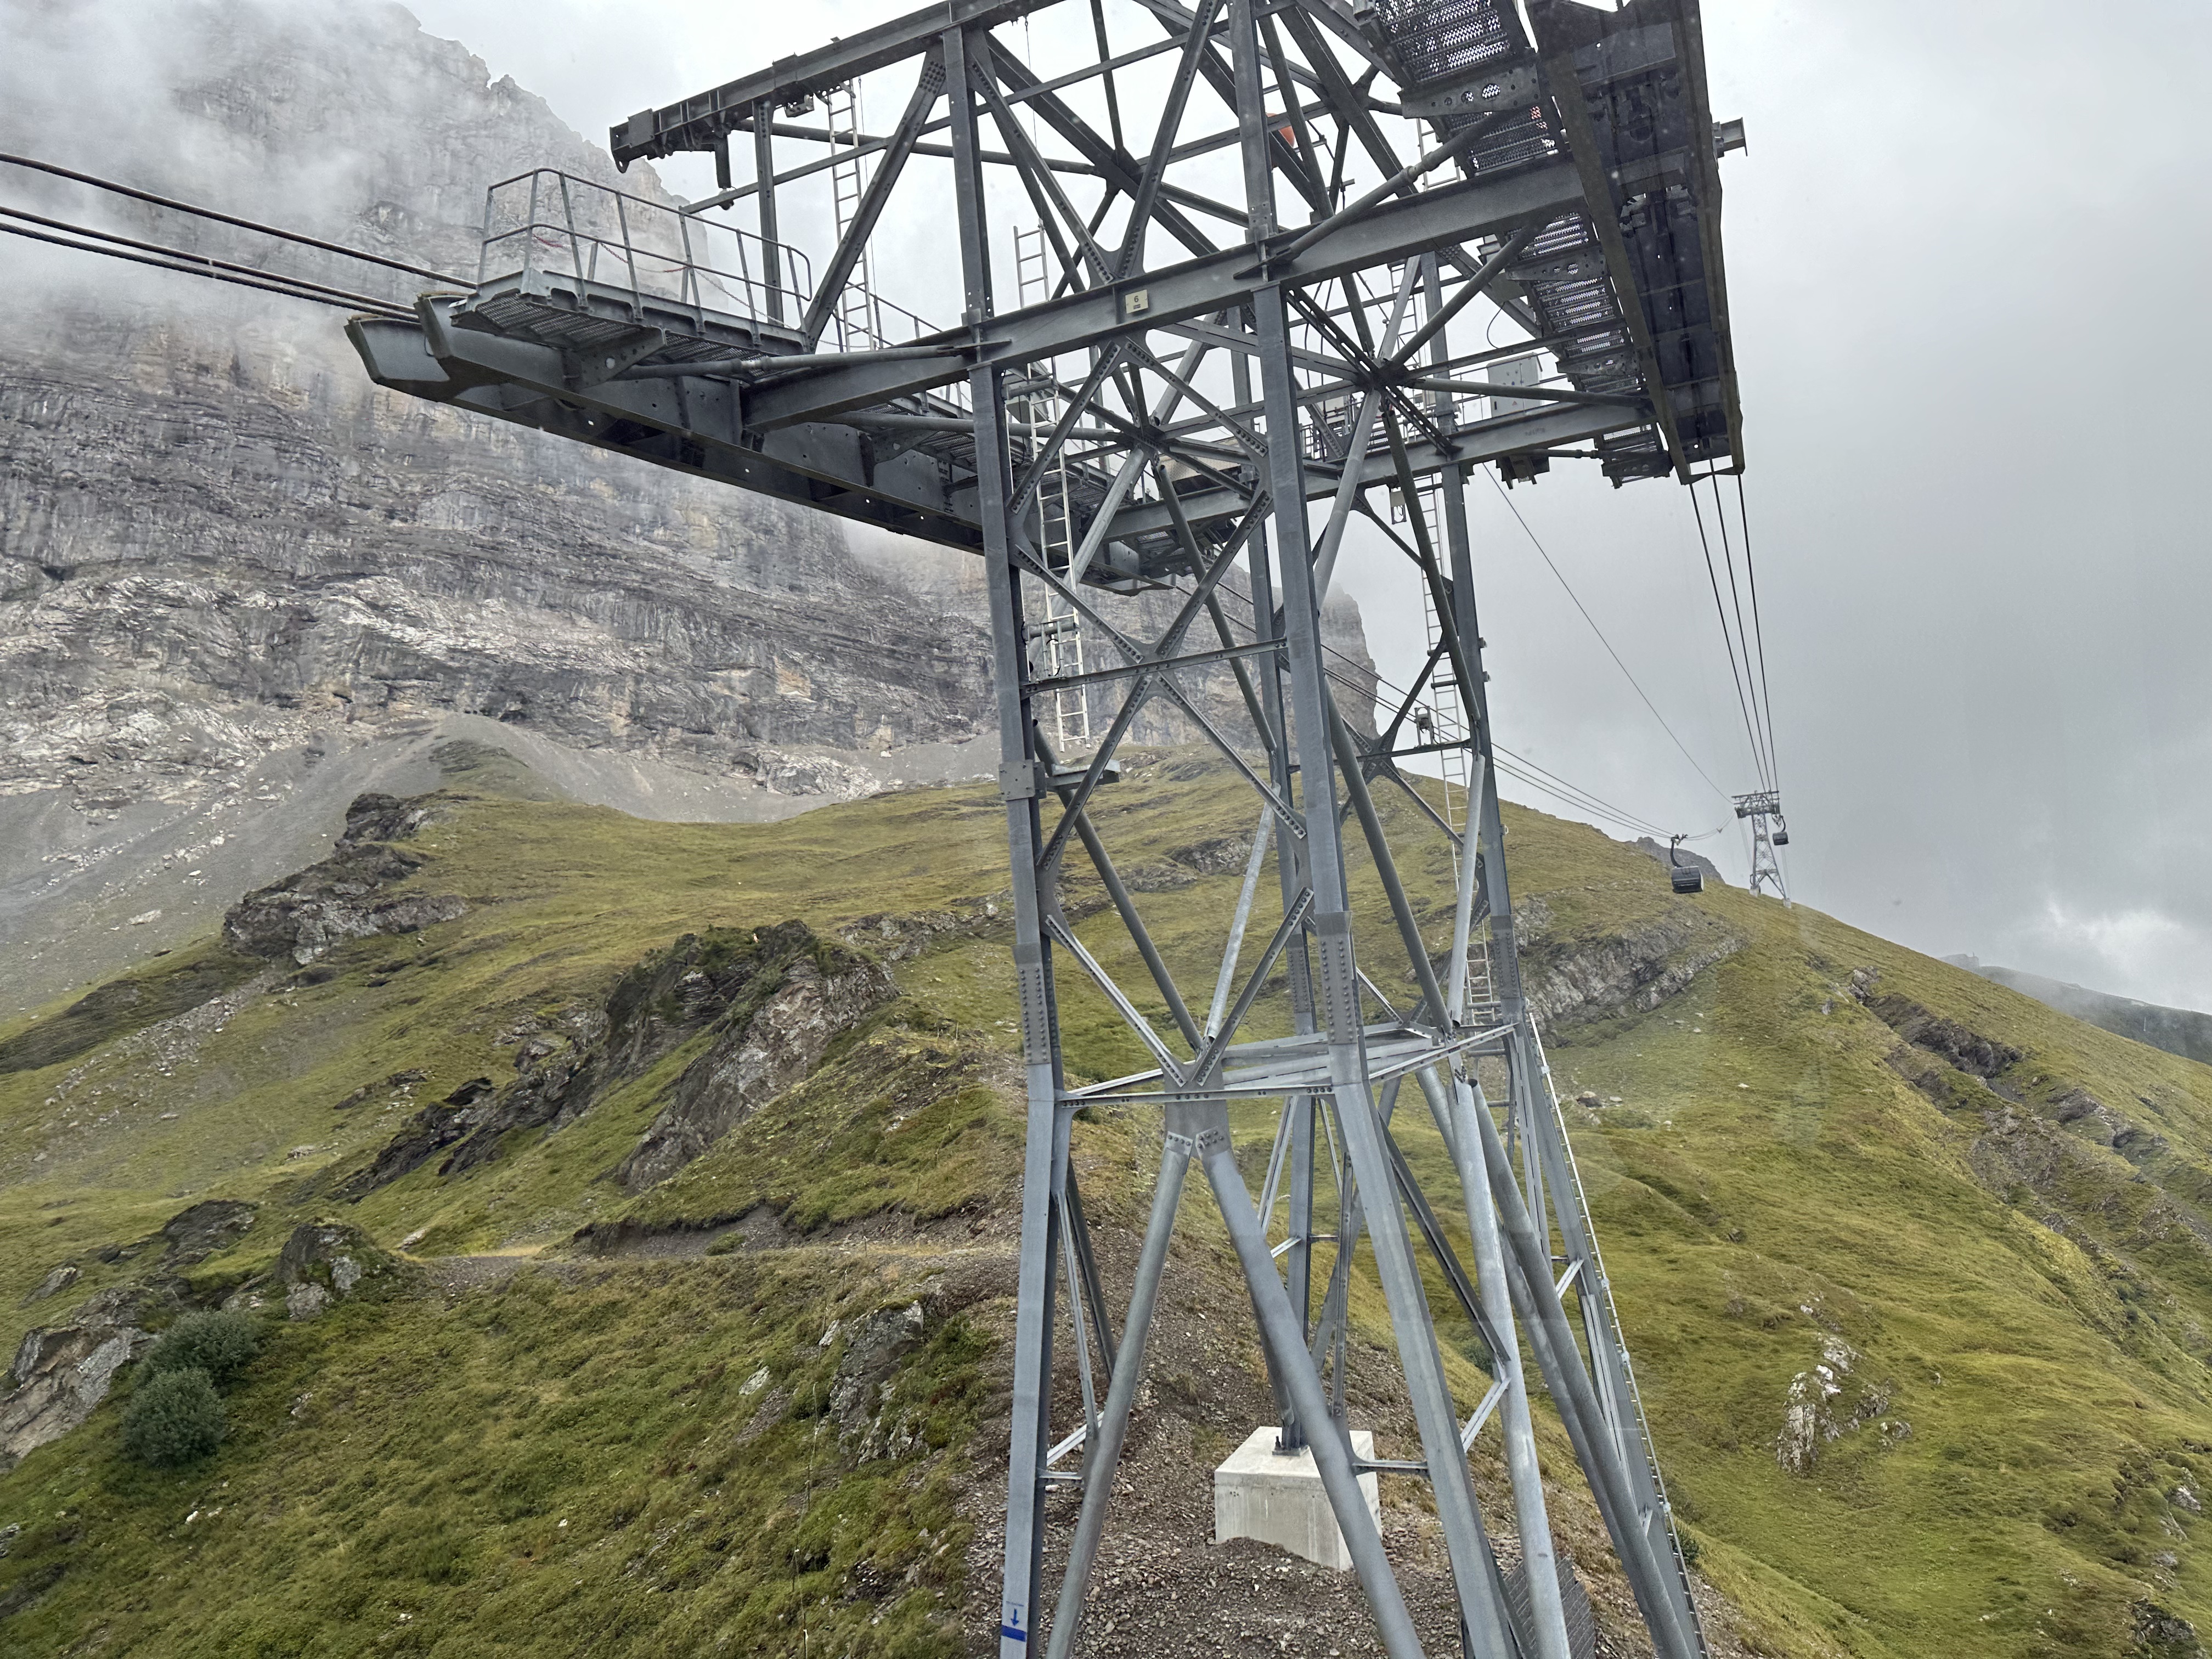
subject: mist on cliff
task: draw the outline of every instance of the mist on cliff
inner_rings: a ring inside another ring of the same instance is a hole
[[[484,153],[501,150],[501,114],[520,138],[554,125],[541,100],[508,82],[496,86],[483,64],[457,43],[428,40],[405,9],[374,0],[174,0],[152,8],[118,0],[0,0],[0,149],[465,277],[473,276],[485,186]],[[0,248],[13,288],[44,313],[118,313],[145,324],[184,314],[246,322],[343,349],[339,313],[11,237]],[[0,202],[62,220],[404,303],[427,284],[420,278],[178,214],[19,167],[0,167]],[[518,169],[540,159],[580,171],[591,159],[573,136],[556,155],[504,141]],[[425,135],[451,131],[458,116],[483,128],[465,143],[431,143]],[[19,343],[41,343],[20,320],[8,328]]]

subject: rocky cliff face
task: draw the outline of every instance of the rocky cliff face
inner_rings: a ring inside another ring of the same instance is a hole
[[[0,997],[1,1016],[211,927],[236,896],[312,860],[363,790],[411,794],[436,783],[430,751],[453,738],[496,740],[575,798],[664,817],[768,818],[897,783],[972,775],[995,766],[980,586],[894,552],[855,558],[838,521],[374,389],[341,337],[343,313],[10,240],[10,302],[0,321],[0,921],[21,973]],[[536,165],[617,183],[611,162],[531,95],[392,4],[189,0],[150,16],[117,0],[0,0],[0,145],[467,277],[474,272],[483,188]],[[404,299],[419,280],[256,240],[9,168],[9,195],[53,215]],[[623,188],[657,195],[650,169],[633,169]],[[1364,661],[1355,615],[1339,639]]]
[[[10,241],[11,297],[0,339],[0,932],[27,948],[20,1008],[132,953],[205,929],[238,893],[296,866],[366,787],[422,787],[428,750],[446,736],[498,734],[579,796],[663,817],[763,817],[954,769],[987,705],[987,637],[973,618],[921,605],[893,574],[855,562],[835,522],[380,392],[367,383],[341,335],[343,314]],[[483,187],[534,164],[614,180],[611,166],[533,98],[392,5],[184,4],[150,16],[112,1],[12,0],[0,9],[12,63],[0,76],[0,144],[435,268],[471,273]],[[9,194],[58,216],[404,297],[419,281],[267,245],[11,170]]]

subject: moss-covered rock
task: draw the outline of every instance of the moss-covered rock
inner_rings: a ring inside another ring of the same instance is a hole
[[[338,1301],[352,1297],[377,1301],[400,1293],[412,1283],[412,1274],[399,1260],[374,1243],[362,1230],[344,1222],[320,1220],[299,1225],[286,1241],[276,1267],[276,1280],[283,1291],[289,1320],[313,1320]]]

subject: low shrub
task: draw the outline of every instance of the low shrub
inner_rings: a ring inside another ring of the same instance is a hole
[[[188,1313],[173,1323],[146,1356],[146,1371],[155,1374],[196,1370],[205,1373],[210,1382],[220,1385],[235,1377],[258,1353],[261,1338],[258,1322],[244,1313],[216,1311]]]
[[[154,1467],[170,1467],[192,1462],[214,1451],[224,1437],[226,1420],[223,1407],[207,1371],[193,1367],[150,1373],[137,1389],[123,1416],[123,1444],[127,1454]]]

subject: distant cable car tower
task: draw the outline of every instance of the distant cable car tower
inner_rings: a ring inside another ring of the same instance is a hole
[[[1775,849],[1789,844],[1789,831],[1779,805],[1778,791],[1768,790],[1733,797],[1736,817],[1750,819],[1753,838],[1750,887],[1754,895],[1770,890],[1788,906],[1791,903],[1782,874]]]

